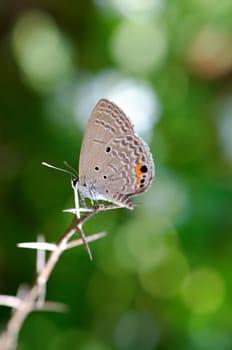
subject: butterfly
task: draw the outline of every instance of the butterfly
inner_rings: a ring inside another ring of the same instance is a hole
[[[152,155],[146,143],[137,135],[131,122],[125,113],[114,103],[106,99],[100,99],[94,108],[89,119],[84,135],[81,147],[79,162],[79,172],[78,188],[81,198],[89,198],[93,201],[103,200],[114,203],[120,207],[125,207],[129,209],[133,209],[133,204],[130,198],[144,192],[149,188],[154,176],[154,164]]]

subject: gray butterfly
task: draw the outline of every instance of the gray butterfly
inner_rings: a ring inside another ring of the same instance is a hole
[[[153,179],[154,175],[154,165],[152,156],[148,147],[145,143],[135,132],[132,124],[124,112],[115,104],[105,99],[101,99],[97,104],[93,110],[87,125],[84,135],[80,152],[79,167],[79,181],[78,188],[82,198],[89,198],[92,200],[103,200],[111,202],[121,207],[134,208],[130,198],[147,190]]]

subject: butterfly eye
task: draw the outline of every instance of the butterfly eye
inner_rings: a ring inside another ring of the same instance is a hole
[[[111,148],[112,147],[108,146],[105,151],[106,153],[110,153],[111,149]]]
[[[107,179],[107,175],[103,175],[103,179]]]
[[[76,178],[72,180],[73,185],[75,188],[78,183],[78,179]]]
[[[99,166],[95,166],[94,169],[94,170],[98,172],[100,169],[100,167]]]

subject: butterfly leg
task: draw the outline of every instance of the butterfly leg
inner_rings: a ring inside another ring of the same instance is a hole
[[[83,208],[87,208],[86,202],[84,197],[80,194],[80,199],[81,205]]]
[[[74,193],[74,199],[76,215],[77,219],[80,219],[80,210],[81,212],[79,205],[78,188],[78,181],[72,181],[72,186]],[[87,241],[83,229],[82,231],[82,227],[79,227],[79,233],[81,237],[83,244],[85,248],[86,249],[89,256],[90,260],[92,260],[92,254],[89,246]]]

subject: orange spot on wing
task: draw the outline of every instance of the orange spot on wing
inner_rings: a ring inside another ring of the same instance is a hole
[[[135,170],[137,177],[136,181],[136,185],[139,185],[140,184],[140,180],[141,176],[143,173],[141,170],[141,168],[143,165],[144,164],[140,163],[136,166]]]

